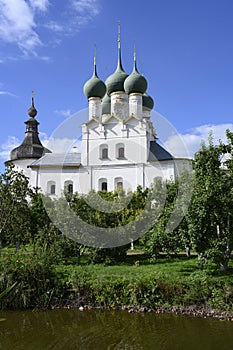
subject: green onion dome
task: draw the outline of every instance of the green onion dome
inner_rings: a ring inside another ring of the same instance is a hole
[[[109,95],[107,94],[106,94],[103,99],[102,102],[102,114],[111,114],[111,99]]]
[[[136,62],[136,57],[134,57],[134,66],[133,71],[127,78],[124,83],[124,89],[127,94],[135,93],[139,93],[144,94],[147,88],[147,82],[144,76],[139,73],[137,69]]]
[[[154,106],[154,102],[151,96],[150,96],[146,93],[144,93],[142,97],[142,101],[143,107],[148,108],[146,109],[152,110]]]
[[[96,69],[96,63],[94,58],[94,70],[93,75],[85,84],[83,89],[85,95],[88,99],[92,97],[97,97],[102,99],[104,96],[106,92],[106,86],[104,82],[100,79],[98,77]]]
[[[122,66],[121,57],[120,45],[118,45],[118,62],[117,67],[115,72],[106,79],[105,83],[107,87],[107,92],[110,96],[112,94],[110,93],[121,91],[121,92],[125,92],[124,87],[124,82],[128,75],[124,70]]]

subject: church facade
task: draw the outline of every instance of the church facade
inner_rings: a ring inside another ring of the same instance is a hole
[[[152,97],[147,94],[147,80],[138,72],[135,53],[132,73],[128,75],[123,68],[121,58],[120,38],[118,36],[118,59],[116,71],[103,82],[97,75],[96,60],[94,56],[94,69],[92,77],[84,84],[84,93],[88,99],[89,118],[82,126],[81,152],[74,151],[67,153],[54,153],[42,145],[39,138],[38,127],[39,123],[36,119],[37,112],[34,103],[34,97],[32,97],[32,104],[28,111],[29,118],[26,122],[26,133],[22,144],[11,151],[10,160],[18,170],[22,170],[29,179],[31,186],[40,188],[42,192],[51,196],[59,197],[66,191],[74,193],[87,193],[91,190],[98,191],[102,190],[113,191],[118,188],[134,191],[140,185],[144,189],[152,184],[157,177],[166,180],[174,180],[183,169],[190,169],[190,159],[175,158],[157,142],[156,130],[150,117],[154,104]]]

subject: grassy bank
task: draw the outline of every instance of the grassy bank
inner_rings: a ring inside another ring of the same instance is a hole
[[[10,309],[37,308],[46,308],[66,306],[76,307],[88,305],[94,307],[98,306],[117,309],[134,308],[177,310],[189,310],[193,312],[204,309],[204,313],[216,314],[233,315],[233,278],[231,269],[225,274],[218,272],[211,267],[206,270],[201,270],[198,266],[198,262],[196,258],[177,257],[171,258],[164,257],[152,262],[147,260],[143,255],[128,256],[125,262],[117,265],[109,266],[101,264],[90,264],[84,259],[82,265],[78,266],[73,264],[57,262],[44,251],[34,253],[23,252],[9,255],[5,254],[0,260],[0,292],[15,283],[17,284],[2,301],[2,307]]]

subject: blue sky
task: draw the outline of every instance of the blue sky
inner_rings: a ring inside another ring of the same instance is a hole
[[[0,103],[1,109],[0,160],[1,165],[8,158],[9,150],[23,140],[25,129],[24,123],[31,100],[31,91],[35,90],[35,104],[37,109],[41,140],[46,143],[48,138],[59,125],[76,112],[86,108],[88,104],[83,92],[83,84],[92,76],[94,43],[97,45],[97,68],[99,77],[104,80],[115,70],[117,55],[117,21],[121,20],[121,38],[123,66],[127,73],[132,72],[134,39],[136,43],[138,70],[145,75],[148,82],[148,92],[155,101],[155,109],[176,128],[179,136],[183,138],[191,154],[198,149],[202,139],[207,139],[210,129],[214,134],[216,139],[224,139],[226,128],[233,129],[233,0],[150,0],[146,1],[118,0],[0,0]],[[173,153],[179,155],[176,135],[172,135],[165,143]]]

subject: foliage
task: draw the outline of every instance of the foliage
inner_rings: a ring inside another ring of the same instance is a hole
[[[226,269],[228,264],[233,245],[233,194],[232,190],[233,186],[233,178],[230,170],[226,169],[221,162],[222,157],[228,149],[232,148],[232,143],[227,146],[221,143],[217,146],[213,145],[212,139],[210,134],[209,143],[207,146],[203,144],[201,149],[195,156],[193,164],[194,170],[194,191],[188,217],[188,231],[196,251],[199,254],[200,262],[204,263],[213,260],[216,264],[221,265],[222,269]]]
[[[77,306],[82,305],[101,306],[113,308],[145,307],[155,309],[159,307],[171,309],[195,309],[217,310],[220,312],[231,312],[233,307],[232,288],[232,279],[231,275],[222,279],[217,276],[210,271],[202,271],[198,269],[196,259],[181,258],[171,259],[159,259],[157,264],[148,264],[146,260],[142,258],[139,266],[134,264],[112,266],[96,265],[68,267],[59,266],[58,271],[66,281],[67,289],[71,292],[65,295],[72,304]]]
[[[2,258],[0,261],[0,289],[4,289],[8,290],[12,285],[16,287],[12,290],[7,299],[3,300],[3,306],[6,308],[15,308],[19,309],[26,308],[43,308],[49,305],[56,289],[59,285],[59,281],[57,281],[53,264],[57,261],[52,254],[45,251],[38,247],[36,250],[30,252],[26,251],[21,251],[20,253],[8,255],[7,258]]]
[[[30,235],[30,216],[27,199],[32,195],[32,191],[29,188],[28,183],[28,179],[24,176],[22,172],[18,172],[12,165],[8,165],[4,173],[0,175],[0,241],[3,245],[10,244],[14,244],[18,247],[20,243],[25,243],[29,241]]]
[[[187,225],[185,216],[191,195],[192,183],[192,175],[188,172],[183,172],[177,180],[173,182],[169,181],[165,182],[158,180],[150,190],[152,191],[153,197],[159,211],[158,219],[152,228],[141,240],[144,246],[145,251],[150,257],[154,258],[158,257],[161,253],[170,254],[175,254],[182,250],[182,252],[189,243],[189,239],[187,236]]]
[[[16,246],[17,250],[20,244],[24,246],[29,243],[42,249],[55,256],[57,261],[71,261],[71,257],[76,258],[76,263],[80,265],[81,257],[87,251],[92,263],[103,263],[107,265],[126,261],[126,254],[129,247],[125,242],[137,242],[150,258],[158,258],[160,254],[173,255],[186,250],[189,256],[191,249],[198,253],[199,263],[203,268],[207,262],[213,262],[223,270],[227,269],[233,245],[233,149],[233,133],[227,131],[227,143],[220,142],[218,146],[214,146],[210,135],[208,146],[203,144],[199,152],[195,155],[193,163],[194,174],[183,172],[176,181],[162,181],[158,178],[151,187],[144,190],[139,185],[135,192],[125,193],[121,188],[113,192],[102,191],[98,192],[92,191],[84,195],[76,193],[73,195],[65,193],[65,198],[52,199],[39,193],[38,189],[30,190],[27,177],[9,165],[0,177],[0,246]],[[113,248],[105,242],[104,229],[109,229],[110,234],[117,228],[116,242],[118,246]],[[146,232],[140,240],[141,232]],[[191,205],[188,205],[192,194]],[[93,237],[93,245],[89,238]]]

